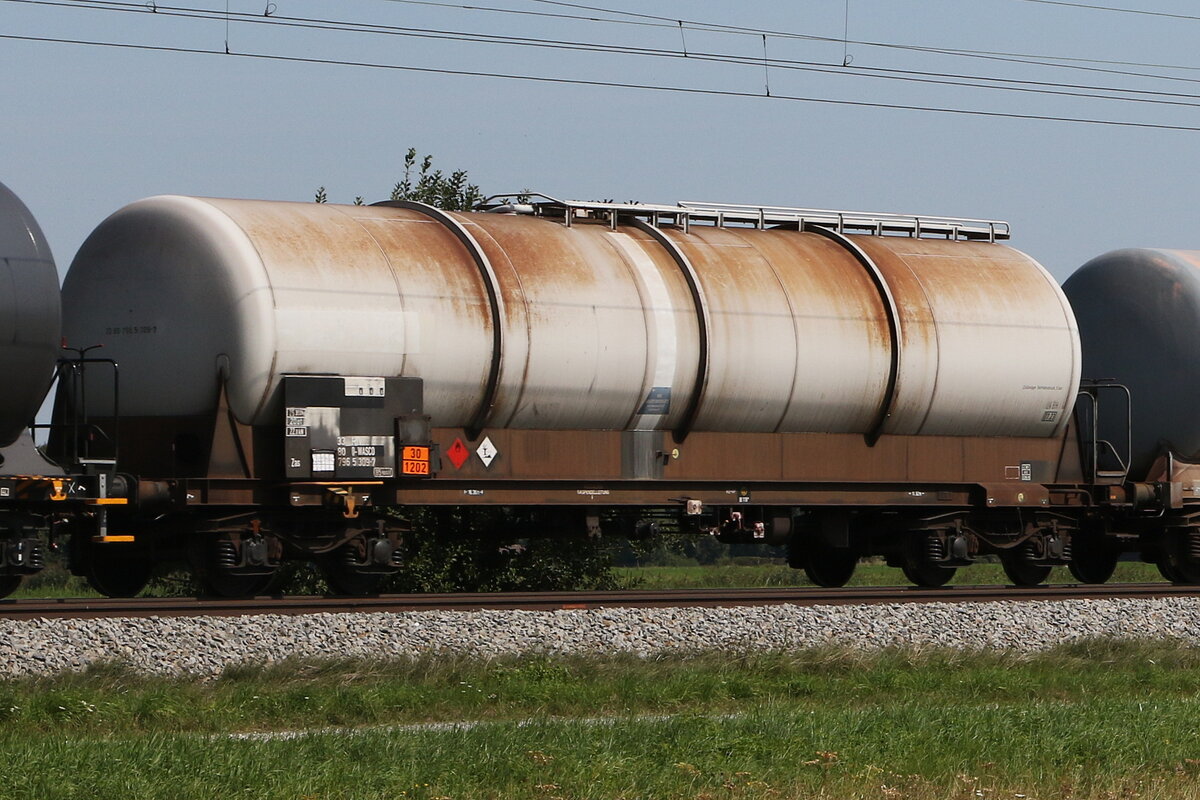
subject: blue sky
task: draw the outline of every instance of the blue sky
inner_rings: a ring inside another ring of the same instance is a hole
[[[324,184],[332,202],[383,199],[400,175],[405,149],[415,147],[445,169],[465,168],[486,193],[531,188],[561,197],[662,202],[699,200],[983,217],[1011,221],[1014,245],[1036,257],[1060,280],[1101,251],[1128,246],[1200,248],[1194,201],[1200,131],[1104,126],[793,101],[786,96],[1200,127],[1200,107],[1013,92],[866,77],[887,69],[1172,92],[1138,97],[1200,104],[1195,42],[1200,29],[1196,5],[1179,0],[1097,0],[1096,4],[1182,15],[1128,14],[1034,0],[814,0],[809,2],[611,1],[604,13],[536,0],[479,0],[475,4],[523,14],[469,10],[444,0],[429,4],[380,0],[242,2],[209,0],[118,4],[66,0],[60,4],[0,0],[4,36],[88,40],[196,50],[229,50],[236,55],[140,50],[0,38],[4,123],[0,128],[0,176],[33,210],[49,238],[62,272],[92,227],[125,203],[160,192],[307,201]],[[498,72],[583,81],[677,86],[760,96],[693,94],[251,58],[246,53],[475,72]],[[645,48],[655,57],[400,36],[401,28]],[[869,45],[863,42],[1008,53],[1172,65],[1183,69],[1075,62],[1092,70],[1070,70],[990,58],[969,58]],[[762,34],[705,31],[699,22],[767,30],[766,53],[777,64],[704,62],[697,53],[762,59]],[[379,27],[380,34],[287,26],[300,17]],[[207,10],[204,19],[169,16],[172,7]],[[826,73],[789,69],[783,63],[826,66]],[[664,21],[614,14],[621,11],[664,17]],[[1173,79],[1135,77],[1124,72],[1156,73]]]

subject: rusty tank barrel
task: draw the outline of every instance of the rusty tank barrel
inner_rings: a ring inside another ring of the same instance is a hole
[[[167,196],[135,202],[103,222],[81,247],[63,288],[67,336],[102,343],[122,365],[122,411],[135,416],[187,416],[211,412],[223,380],[231,409],[242,423],[279,423],[281,375],[301,373],[423,377],[426,411],[438,427],[486,428],[709,431],[1052,436],[1065,426],[1079,381],[1079,343],[1072,312],[1054,281],[1033,259],[1001,244],[817,229],[650,221],[613,214],[583,218],[445,211],[410,203],[363,207]]]

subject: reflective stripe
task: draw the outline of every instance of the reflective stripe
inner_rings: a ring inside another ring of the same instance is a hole
[[[649,385],[643,386],[644,392],[638,403],[644,402],[648,393],[655,388],[672,389],[677,365],[677,337],[675,327],[675,317],[668,288],[659,270],[654,262],[637,242],[622,234],[616,234],[613,239],[628,260],[635,268],[641,284],[649,297],[649,307],[643,306],[643,312],[648,311],[647,320],[650,324],[654,341],[653,351],[648,354],[653,360]],[[660,428],[667,413],[659,414],[635,414],[630,427],[634,430],[652,430]]]
[[[699,355],[694,387],[683,416],[673,432],[673,437],[677,443],[682,442],[689,433],[697,415],[707,384],[709,353],[709,333],[710,327],[708,307],[700,288],[698,278],[693,267],[687,257],[677,245],[659,229],[641,220],[633,219],[632,223],[635,227],[649,235],[665,249],[679,267],[686,281],[695,306],[698,325],[699,343]]]

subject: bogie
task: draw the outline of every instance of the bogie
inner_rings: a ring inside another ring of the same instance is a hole
[[[277,538],[262,531],[258,525],[243,530],[231,530],[218,533],[202,532],[191,532],[187,547],[188,562],[206,594],[231,598],[252,596],[269,593],[281,565],[282,546]]]

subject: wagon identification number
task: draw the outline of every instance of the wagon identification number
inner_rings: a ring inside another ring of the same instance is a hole
[[[149,334],[157,334],[157,325],[141,325],[129,326],[106,326],[104,330],[105,335],[111,336],[126,335]]]

